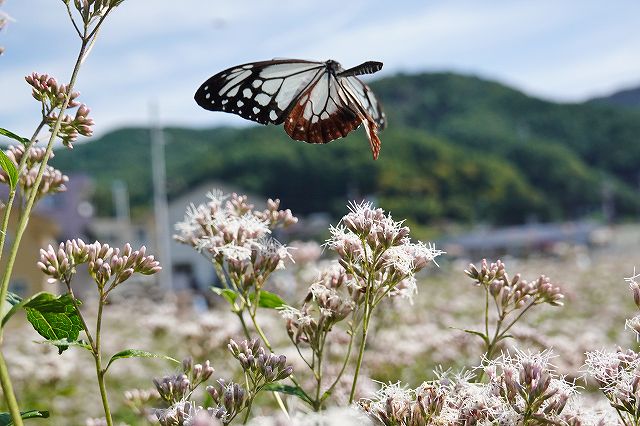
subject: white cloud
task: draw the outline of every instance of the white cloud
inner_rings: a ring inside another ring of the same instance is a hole
[[[459,0],[423,2],[416,0],[402,2],[326,0],[320,3],[309,0],[288,0],[215,2],[204,0],[161,1],[151,0],[127,0],[110,18],[78,81],[83,100],[92,107],[98,132],[123,124],[146,124],[148,120],[148,103],[157,99],[165,121],[185,125],[242,124],[243,119],[224,114],[213,114],[198,108],[192,100],[193,92],[204,79],[222,69],[235,64],[274,57],[297,57],[311,59],[337,59],[347,67],[369,59],[382,60],[385,64],[382,75],[396,72],[452,69],[483,75],[513,84],[532,94],[566,101],[577,100],[633,84],[640,75],[640,29],[635,20],[640,10],[640,4],[630,0],[607,4],[594,0],[576,0],[561,2],[552,0],[479,2],[472,0]],[[9,50],[0,60],[0,91],[6,101],[0,105],[0,114],[6,126],[27,133],[38,109],[21,77],[34,70],[45,71],[62,78],[67,77],[78,46],[72,30],[61,31],[68,19],[60,2],[45,0],[9,0],[4,7],[16,20],[6,33],[0,34],[0,42]]]

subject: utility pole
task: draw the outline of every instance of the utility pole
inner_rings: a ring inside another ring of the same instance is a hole
[[[133,245],[137,245],[139,241],[132,241],[133,238],[131,225],[128,188],[126,182],[120,179],[112,181],[112,195],[115,207],[116,218],[120,231],[120,240],[117,244],[122,244],[125,242],[130,241]]]
[[[166,188],[165,140],[163,130],[160,125],[158,108],[156,103],[151,103],[150,107],[151,127],[150,131],[152,171],[156,240],[156,248],[162,269],[157,275],[160,288],[169,292],[173,290],[172,285],[172,267],[170,247],[171,241]]]

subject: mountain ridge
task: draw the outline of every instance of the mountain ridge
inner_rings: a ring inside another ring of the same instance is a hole
[[[500,83],[453,73],[397,74],[372,82],[371,87],[381,100],[389,119],[389,128],[382,133],[382,150],[379,161],[372,161],[362,130],[354,131],[348,138],[317,146],[290,140],[282,129],[274,126],[220,127],[209,129],[166,128],[167,171],[170,197],[208,179],[223,179],[253,192],[282,199],[283,205],[301,214],[324,210],[338,217],[350,197],[374,195],[381,206],[414,223],[424,224],[444,221],[469,222],[520,223],[529,220],[561,220],[598,215],[604,184],[611,188],[620,216],[636,214],[640,209],[635,187],[638,177],[636,159],[640,157],[640,144],[634,143],[640,131],[640,112],[597,103],[561,104],[535,98]],[[114,131],[86,144],[78,144],[73,151],[58,151],[52,163],[66,172],[83,172],[94,176],[98,183],[95,199],[100,213],[111,212],[109,181],[117,177],[128,182],[134,209],[140,213],[150,206],[151,180],[149,160],[148,129],[130,128]]]

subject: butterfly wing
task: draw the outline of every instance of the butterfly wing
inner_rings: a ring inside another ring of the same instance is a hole
[[[349,77],[341,78],[340,80],[345,90],[350,93],[356,103],[362,106],[377,125],[379,131],[386,129],[386,117],[383,111],[380,103],[370,88],[356,77],[351,76]]]
[[[362,121],[359,117],[357,112],[348,101],[341,87],[337,83],[336,77],[326,72],[303,92],[300,95],[290,111],[284,123],[285,131],[294,139],[311,143],[326,143],[345,136],[360,125]]]
[[[262,124],[281,124],[295,103],[300,94],[306,90],[325,73],[326,68],[324,62],[317,62],[289,59],[274,60],[250,63],[236,66],[223,71],[213,76],[203,83],[197,91],[194,97],[198,105],[208,110],[229,112]]]

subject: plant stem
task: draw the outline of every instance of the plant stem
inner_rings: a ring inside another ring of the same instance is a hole
[[[489,333],[489,291],[487,287],[485,287],[485,334],[488,339]]]
[[[10,378],[5,360],[2,352],[0,350],[0,381],[4,396],[10,413],[15,426],[23,426],[22,419],[18,403],[17,402]]]
[[[6,236],[8,229],[9,221],[13,203],[15,199],[17,192],[14,188],[9,192],[9,197],[5,206],[2,219],[2,224],[0,232],[0,260],[2,257]],[[26,166],[27,158],[28,160],[28,153],[30,149],[34,144],[38,135],[46,123],[44,117],[44,110],[43,112],[43,118],[37,127],[28,143],[24,145],[25,152],[20,161],[17,168],[17,175],[19,177]],[[4,300],[6,296],[6,290],[4,294],[0,294],[0,300]]]
[[[271,346],[266,336],[261,328],[258,324],[254,313],[252,313],[250,309],[248,311],[253,324],[256,330],[266,347],[271,351],[273,351]]]
[[[331,393],[339,381],[343,374],[349,361],[354,339],[355,339],[355,330],[351,330],[351,336],[348,347],[343,364],[339,373],[334,381],[330,386],[323,394],[321,401],[322,402],[331,395]]]
[[[94,357],[96,366],[96,370],[99,387],[106,420],[108,426],[112,426],[113,422],[109,406],[105,382],[105,377],[106,371],[102,368],[101,345],[101,332],[102,318],[104,303],[106,302],[104,293],[101,288],[96,325],[96,327]]]
[[[83,39],[77,60],[74,67],[67,91],[67,95],[60,109],[59,114],[53,129],[33,186],[34,190],[30,194],[24,210],[20,216],[16,231],[15,238],[11,248],[0,287],[0,301],[5,300],[9,283],[12,273],[13,266],[15,262],[22,237],[26,229],[31,211],[33,207],[44,172],[53,149],[53,145],[61,126],[62,119],[64,118],[64,113],[69,103],[71,94],[81,65],[81,61],[84,55],[87,44],[87,39]],[[3,328],[0,328],[0,343],[2,336]]]
[[[33,186],[34,190],[30,194],[25,208],[20,216],[17,226],[15,238],[11,248],[0,286],[0,302],[3,302],[6,298],[14,264],[15,262],[22,237],[26,229],[29,219],[45,169],[53,149],[53,144],[59,132],[65,111],[70,101],[70,97],[84,56],[88,40],[87,38],[83,38],[80,49],[67,90],[67,95],[60,109],[58,117],[52,130],[46,150]],[[19,411],[6,366],[4,364],[4,368],[0,368],[0,381],[3,386],[4,399],[11,408],[11,412],[12,420],[15,426],[22,426],[23,424]],[[4,328],[0,327],[0,342],[1,344]],[[6,215],[10,214],[9,208],[6,208]],[[27,157],[26,151],[24,157]]]
[[[371,308],[369,304],[369,300],[371,289],[370,282],[367,285],[367,289],[365,297],[365,309],[363,317],[362,337],[361,339],[358,357],[350,394],[349,400],[349,404],[353,403],[357,382],[357,381],[361,366],[368,333],[369,320],[371,315]],[[368,281],[371,281],[369,277]]]
[[[243,422],[243,424],[246,424],[249,418],[249,417],[251,411],[253,398],[250,398],[247,403],[246,409],[247,409]]]

